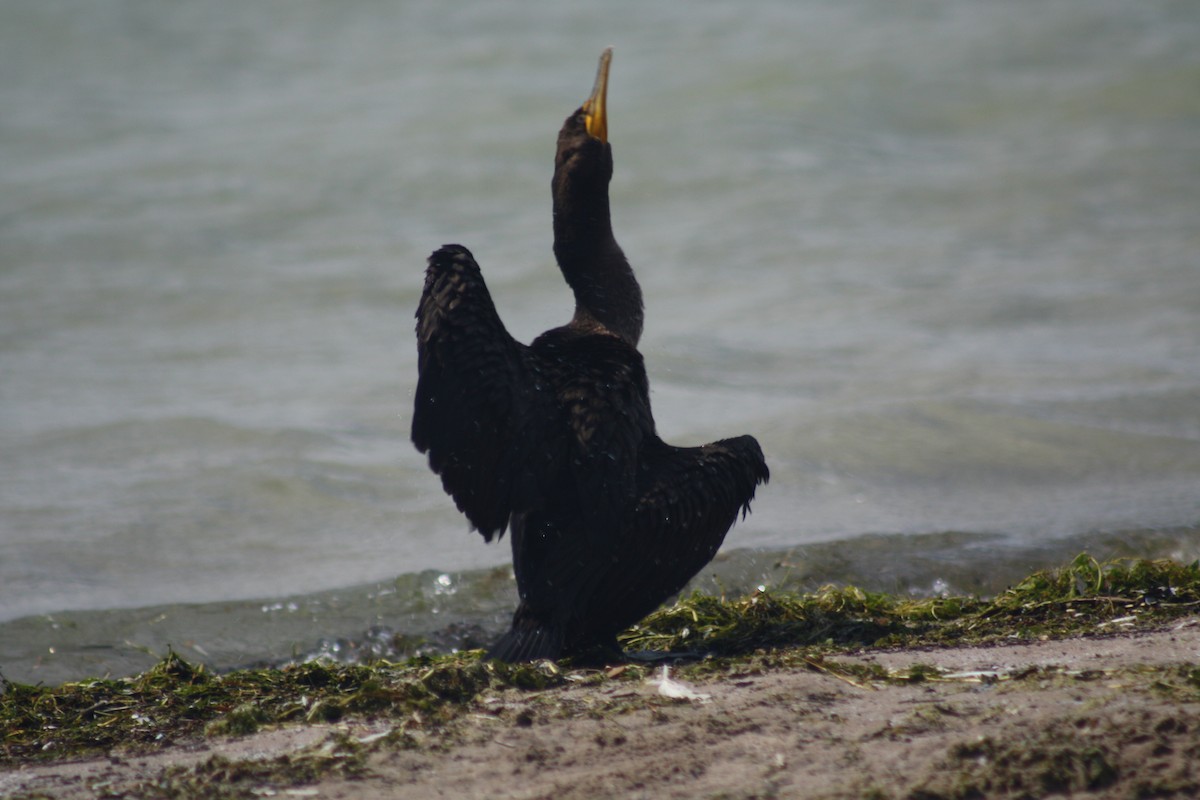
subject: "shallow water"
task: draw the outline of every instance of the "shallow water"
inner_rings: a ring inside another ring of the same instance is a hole
[[[615,229],[645,288],[648,318],[643,342],[660,432],[681,445],[747,432],[762,440],[774,477],[726,546],[791,552],[819,546],[871,554],[857,580],[901,570],[915,587],[935,587],[949,557],[985,570],[1017,555],[1028,570],[1123,537],[1135,553],[1194,556],[1200,497],[1200,59],[1200,10],[1185,2],[915,3],[692,3],[686,15],[634,5],[342,2],[60,3],[0,6],[0,474],[0,623],[0,669],[13,678],[48,660],[30,631],[65,609],[86,610],[96,649],[119,649],[144,607],[198,608],[174,641],[219,639],[236,618],[226,665],[280,656],[251,646],[273,626],[260,598],[303,598],[504,564],[508,548],[481,544],[406,440],[416,361],[411,326],[426,253],[453,240],[474,249],[508,327],[523,340],[567,318],[572,303],[551,258],[548,188],[554,133],[587,92],[600,48],[616,45],[610,97]],[[365,613],[297,625],[288,646],[306,652],[386,622]],[[469,591],[453,613],[489,621],[513,602]],[[420,633],[442,624],[416,611],[405,625]],[[60,673],[118,665],[81,660]]]

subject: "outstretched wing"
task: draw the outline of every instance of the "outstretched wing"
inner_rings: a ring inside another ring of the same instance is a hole
[[[429,463],[462,512],[487,541],[504,533],[513,510],[514,494],[522,480],[521,429],[535,405],[528,348],[511,337],[498,316],[478,266],[469,250],[459,245],[445,245],[429,257],[424,288],[417,312],[418,380],[412,425],[412,441],[419,451],[428,453]]]
[[[674,447],[656,439],[643,449],[638,482],[639,497],[625,544],[626,552],[637,555],[607,578],[604,594],[611,605],[612,620],[621,621],[620,629],[637,621],[678,591],[713,558],[739,514],[746,516],[758,485],[769,481],[769,471],[757,441],[752,436],[742,436],[697,447]]]
[[[661,569],[659,582],[672,585],[671,593],[677,591],[712,559],[740,512],[743,517],[747,514],[757,486],[769,480],[769,471],[758,442],[752,436],[741,436],[696,447],[675,447],[658,441],[644,452],[644,466],[639,477],[639,501],[635,510],[634,535],[644,544],[649,562]]]

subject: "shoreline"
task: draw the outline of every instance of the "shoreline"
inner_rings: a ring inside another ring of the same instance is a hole
[[[0,672],[13,682],[54,684],[100,676],[123,677],[150,670],[170,648],[184,658],[219,672],[325,656],[344,662],[376,657],[398,662],[418,653],[445,653],[477,647],[506,631],[518,596],[510,564],[496,567],[450,572],[427,570],[330,590],[279,597],[145,606],[126,609],[59,611],[0,623]],[[1004,535],[961,532],[916,535],[868,534],[853,539],[776,549],[724,548],[686,590],[733,597],[766,585],[773,593],[813,592],[828,584],[860,587],[867,591],[917,598],[935,595],[994,596],[1025,579],[1032,570],[1067,562],[1084,550],[1100,561],[1117,558],[1170,559],[1186,562],[1200,554],[1200,528],[1194,525],[1161,530],[1141,529],[1088,534],[1029,545],[1000,545]]]

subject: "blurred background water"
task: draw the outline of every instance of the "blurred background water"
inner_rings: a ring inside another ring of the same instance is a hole
[[[614,226],[646,292],[645,352],[660,433],[680,445],[751,432],[764,444],[773,479],[703,581],[732,590],[764,581],[805,586],[838,579],[895,591],[986,591],[1080,552],[1197,558],[1200,542],[1200,5],[1166,0],[697,2],[693,4],[268,0],[258,3],[46,0],[0,4],[0,667],[10,679],[46,681],[139,668],[170,645],[220,667],[320,653],[363,652],[396,633],[469,645],[498,629],[514,601],[506,543],[485,548],[407,441],[416,360],[411,325],[427,253],[447,241],[473,249],[508,328],[523,341],[568,318],[573,304],[550,254],[549,182],[556,129],[589,90],[601,47],[616,46],[610,91]]]

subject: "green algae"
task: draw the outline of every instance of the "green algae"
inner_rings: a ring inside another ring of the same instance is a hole
[[[453,716],[459,707],[490,687],[542,688],[562,679],[553,664],[515,665],[482,662],[477,651],[462,655],[414,659],[404,664],[337,665],[306,662],[277,669],[241,670],[219,676],[187,662],[171,651],[156,667],[134,678],[84,681],[48,687],[5,682],[0,701],[0,763],[109,751],[117,746],[153,748],[198,735],[244,735],[267,725],[291,722],[334,722],[346,716],[390,715],[403,717],[415,714],[432,723]]]
[[[1062,569],[1037,572],[992,599],[969,597],[906,598],[849,587],[827,586],[812,594],[792,595],[763,590],[742,598],[728,599],[696,594],[657,611],[622,635],[621,644],[633,649],[673,652],[697,651],[724,655],[750,652],[763,648],[818,646],[829,648],[981,643],[1107,632],[1105,626],[1162,622],[1200,608],[1200,562],[1185,564],[1167,560],[1119,560],[1101,563],[1084,554]]]

